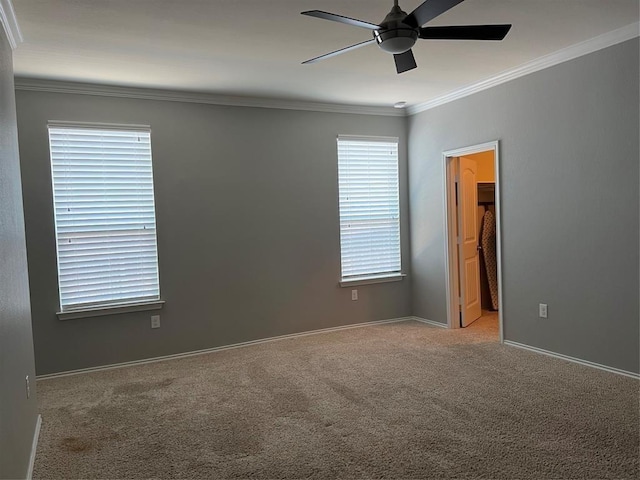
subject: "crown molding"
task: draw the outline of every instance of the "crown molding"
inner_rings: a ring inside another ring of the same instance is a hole
[[[530,74],[577,58],[640,36],[640,23],[636,22],[531,61],[512,69],[504,71],[495,76],[420,104],[412,105],[405,109],[397,109],[392,107],[337,104],[244,96],[235,96],[173,90],[127,87],[18,77],[15,81],[16,90],[21,90],[154,100],[217,105],[292,110],[401,117],[410,116],[471,95]],[[22,38],[10,0],[0,0],[0,19],[7,33],[11,46],[15,48]]]
[[[19,43],[23,41],[22,33],[21,33],[13,7],[11,0],[0,0],[0,22],[3,27],[10,45],[12,49],[15,49]]]
[[[20,90],[85,95],[167,101],[190,103],[262,108],[338,113],[405,117],[407,112],[392,107],[348,105],[323,103],[281,99],[222,95],[181,91],[113,86],[93,84],[47,80],[19,77],[15,79],[15,90]]]
[[[495,76],[472,85],[460,89],[445,95],[423,103],[411,106],[407,110],[407,115],[413,115],[462,98],[533,73],[574,59],[640,36],[640,22],[634,23],[560,50],[554,53],[539,58],[510,70],[505,71]]]

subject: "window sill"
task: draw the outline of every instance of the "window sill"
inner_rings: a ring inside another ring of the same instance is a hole
[[[76,319],[119,314],[143,311],[158,310],[162,308],[165,302],[162,300],[156,300],[154,301],[116,305],[81,309],[64,312],[57,312],[56,314],[59,320],[72,320]]]
[[[340,287],[348,287],[371,284],[394,282],[403,280],[406,274],[389,274],[391,275],[374,276],[354,278],[355,279],[341,280],[339,283]]]

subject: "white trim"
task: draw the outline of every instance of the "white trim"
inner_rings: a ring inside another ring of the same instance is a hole
[[[280,99],[236,96],[156,89],[126,87],[70,82],[21,78],[15,78],[15,90],[20,90],[72,94],[152,100],[232,106],[295,110],[335,113],[374,115],[400,117],[406,117],[405,111],[396,109],[392,107],[356,105],[345,105]]]
[[[144,311],[158,310],[163,308],[165,301],[161,300],[155,300],[153,301],[116,305],[93,307],[95,308],[85,308],[56,313],[59,320],[64,321],[85,318],[112,315]]]
[[[471,85],[462,88],[442,96],[407,108],[408,115],[413,115],[459,99],[510,81],[530,74],[577,58],[640,36],[640,23],[636,22],[626,26],[573,45],[547,55],[543,56],[512,69],[504,71],[495,76]]]
[[[590,367],[625,376],[640,380],[640,374],[600,364],[593,362],[570,356],[523,344],[508,340],[504,340],[503,344],[510,346],[526,350],[560,359]]]
[[[435,327],[447,329],[447,325],[442,323],[422,318],[423,317],[412,316],[414,317],[410,317],[415,321],[433,326]]]
[[[48,127],[59,128],[65,128],[92,129],[99,128],[105,130],[117,130],[138,131],[151,133],[151,129],[150,125],[125,124],[90,122],[77,122],[58,120],[50,120],[47,125]]]
[[[360,277],[351,279],[341,280],[339,283],[340,287],[350,287],[362,285],[374,284],[392,282],[401,281],[408,275],[400,273],[395,273],[393,274],[387,274],[374,276]]]
[[[437,98],[402,109],[383,106],[345,105],[269,98],[247,97],[155,89],[138,88],[23,78],[15,78],[15,90],[38,91],[153,100],[174,101],[179,102],[310,111],[337,113],[376,115],[400,117],[410,116],[465,97],[524,76],[632,39],[640,35],[640,23],[636,22],[623,27],[541,57],[474,84],[462,88]],[[23,40],[21,35],[10,0],[0,0],[0,18],[13,49]]]
[[[352,141],[375,142],[386,143],[390,142],[397,143],[399,142],[399,137],[387,136],[377,136],[355,135],[346,135],[340,134],[335,137],[339,140]]]
[[[159,362],[169,360],[189,357],[255,345],[318,334],[327,333],[351,329],[392,323],[396,323],[414,320],[413,316],[366,322],[361,323],[321,329],[272,337],[205,349],[138,360],[102,366],[80,369],[57,373],[36,376],[36,380],[44,380],[93,372],[127,367],[132,366]]]
[[[498,312],[499,322],[499,333],[500,343],[504,342],[503,294],[502,283],[501,226],[500,189],[500,173],[499,140],[443,152],[444,201],[445,255],[445,266],[447,313],[447,322],[448,328],[459,328],[458,322],[453,319],[459,308],[459,293],[457,289],[458,281],[456,275],[451,273],[452,269],[457,267],[457,256],[455,252],[455,238],[449,234],[454,228],[449,214],[452,201],[452,183],[454,179],[450,178],[450,159],[456,157],[489,151],[494,151],[495,193],[496,227],[496,248],[497,264],[498,296],[499,308]]]
[[[491,150],[497,150],[499,142],[498,140],[470,146],[469,146],[443,152],[443,154],[449,157],[457,157],[479,153]]]
[[[17,48],[18,44],[23,43],[23,38],[15,13],[11,0],[0,0],[0,23],[4,28],[8,41],[12,49]]]
[[[502,228],[501,188],[500,149],[499,141],[495,141],[494,156],[495,200],[496,244],[497,277],[498,289],[498,305],[499,309],[498,313],[499,323],[499,339],[502,344],[504,341],[504,315],[502,264]]]
[[[450,206],[455,205],[455,185],[457,172],[453,171],[453,162],[451,157],[443,153],[443,178],[444,210],[443,221],[444,219],[445,255],[445,294],[447,305],[447,328],[460,328],[459,321],[454,322],[453,317],[459,317],[459,311],[461,303],[458,290],[455,286],[458,285],[458,257],[456,253],[456,246],[457,238],[448,232],[456,232],[457,214],[457,209],[450,209]]]
[[[26,477],[27,480],[31,480],[33,476],[36,455],[42,421],[40,413],[37,418],[36,426],[34,431],[31,450],[28,469]]]

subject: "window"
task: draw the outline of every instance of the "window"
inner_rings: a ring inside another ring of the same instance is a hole
[[[159,300],[159,283],[150,133],[149,128],[68,126],[50,124],[49,128],[57,249],[58,275],[61,312],[127,305]]]
[[[399,210],[398,153],[398,138],[393,138],[338,136],[338,160],[341,266],[342,281],[371,279],[400,276],[401,264]]]

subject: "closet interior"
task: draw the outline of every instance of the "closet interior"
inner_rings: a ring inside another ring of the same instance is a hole
[[[480,256],[480,289],[482,310],[498,311],[497,268],[496,250],[495,205],[495,182],[477,182],[478,196],[478,233]]]

